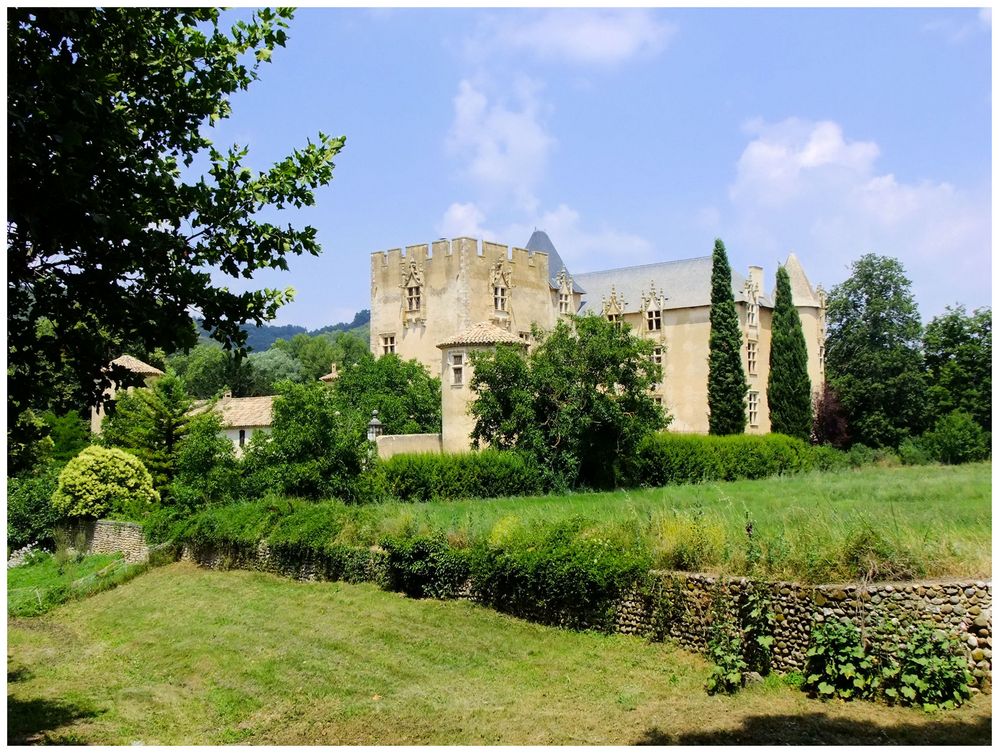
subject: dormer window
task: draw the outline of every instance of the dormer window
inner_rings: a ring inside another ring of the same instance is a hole
[[[496,312],[505,312],[507,309],[507,289],[502,286],[494,286],[494,307]]]
[[[620,324],[621,319],[620,314],[614,313],[610,313],[612,314],[607,314],[607,319],[610,323],[615,324]]]
[[[569,293],[564,292],[559,294],[559,314],[567,314],[571,313],[570,309],[571,303],[571,297]]]
[[[660,309],[650,309],[646,312],[648,331],[660,331],[662,326],[661,313]]]
[[[746,316],[747,325],[752,326],[757,326],[758,304],[754,301],[749,301],[747,304],[747,318]]]
[[[407,287],[407,311],[412,312],[418,312],[421,306],[422,288],[418,285],[412,285]]]

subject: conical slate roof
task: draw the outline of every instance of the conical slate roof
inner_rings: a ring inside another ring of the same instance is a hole
[[[788,274],[791,288],[793,305],[798,306],[819,307],[819,301],[796,255],[791,251],[784,266]]]
[[[483,321],[476,324],[461,333],[438,344],[437,348],[442,348],[469,345],[486,345],[503,344],[526,345],[519,337],[487,321]]]
[[[543,230],[534,230],[524,249],[534,252],[541,252],[547,254],[549,259],[549,266],[550,284],[553,289],[558,289],[559,285],[557,281],[558,274],[564,269],[570,274],[548,235]],[[573,291],[577,293],[585,292],[573,279]]]

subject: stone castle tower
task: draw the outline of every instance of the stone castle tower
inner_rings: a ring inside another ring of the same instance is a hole
[[[654,342],[654,359],[662,366],[664,379],[655,389],[653,398],[673,416],[672,431],[706,433],[708,428],[707,392],[711,256],[571,275],[547,234],[536,230],[523,249],[463,237],[372,254],[371,349],[376,356],[389,353],[421,361],[434,376],[442,377],[442,389],[468,392],[467,385],[451,385],[452,357],[464,358],[454,339],[480,324],[489,324],[530,345],[532,323],[550,330],[561,315],[594,313],[629,324],[634,333]],[[746,408],[749,434],[770,432],[769,409],[766,399],[773,303],[764,286],[763,267],[750,266],[747,277],[733,271],[732,287],[743,336],[743,363],[749,385]],[[805,335],[813,394],[824,382],[825,295],[813,287],[793,252],[785,264]],[[447,345],[443,360],[439,346]]]

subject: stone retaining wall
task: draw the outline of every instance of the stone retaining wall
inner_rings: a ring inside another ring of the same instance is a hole
[[[713,617],[712,606],[719,596],[723,597],[724,609],[730,614],[742,604],[752,589],[760,589],[767,599],[774,616],[774,641],[773,665],[779,672],[804,669],[810,633],[814,625],[829,619],[849,619],[874,641],[881,632],[890,633],[899,626],[911,622],[929,622],[957,636],[964,648],[976,685],[985,689],[991,685],[991,615],[992,599],[990,582],[928,582],[807,585],[784,582],[764,582],[691,573],[658,573],[663,586],[653,594],[629,594],[621,600],[617,613],[616,630],[623,633],[670,636],[686,648],[702,652],[706,649]]]
[[[108,520],[97,521],[81,521],[64,528],[74,546],[92,554],[112,554],[120,551],[124,556],[125,562],[130,563],[148,562],[150,548],[146,542],[141,524]]]

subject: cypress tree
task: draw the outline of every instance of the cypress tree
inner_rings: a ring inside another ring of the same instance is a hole
[[[809,439],[813,421],[811,397],[811,385],[807,370],[807,351],[799,315],[793,304],[790,280],[787,270],[782,266],[777,269],[777,282],[772,323],[771,344],[767,390],[771,430],[805,440]]]
[[[709,433],[714,435],[737,434],[744,432],[747,419],[745,401],[748,387],[742,363],[741,352],[742,339],[733,296],[731,271],[722,239],[716,239],[713,253],[710,325],[708,393],[709,419]]]

